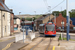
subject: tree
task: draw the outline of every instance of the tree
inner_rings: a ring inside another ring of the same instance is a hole
[[[55,12],[57,17],[58,15],[59,17],[59,13],[61,12],[57,11],[53,11],[52,14],[54,15]]]

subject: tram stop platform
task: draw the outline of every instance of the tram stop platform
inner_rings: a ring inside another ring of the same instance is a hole
[[[55,46],[55,50],[75,50],[75,41],[59,41],[60,45],[59,46]]]

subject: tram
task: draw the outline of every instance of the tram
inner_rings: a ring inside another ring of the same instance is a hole
[[[40,34],[44,34],[44,24],[40,24],[39,27],[39,32]]]
[[[45,24],[45,32],[44,33],[46,37],[49,36],[54,36],[55,38],[56,34],[56,24],[52,23],[53,22],[49,22]]]

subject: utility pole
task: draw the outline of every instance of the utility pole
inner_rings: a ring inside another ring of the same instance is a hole
[[[51,6],[48,6],[48,11],[51,15]],[[51,23],[51,19],[49,15],[49,19]]]
[[[55,25],[56,23],[56,13],[54,13],[55,19]]]
[[[69,16],[68,5],[68,0],[66,0],[66,10],[67,22],[67,41],[69,41]]]

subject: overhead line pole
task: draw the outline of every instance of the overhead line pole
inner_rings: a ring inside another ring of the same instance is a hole
[[[66,0],[66,11],[67,23],[67,41],[69,41],[69,16],[68,5],[68,0]]]

